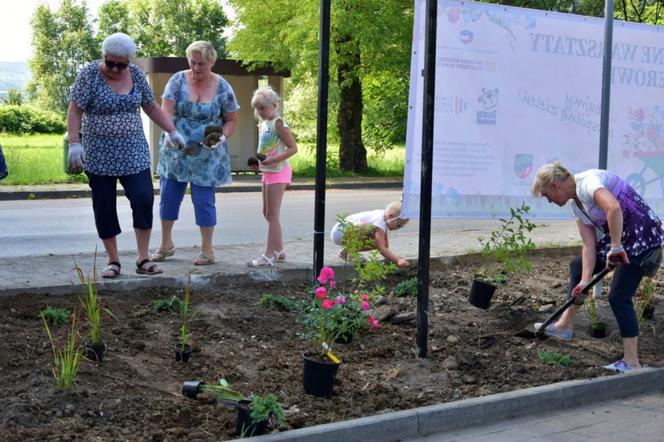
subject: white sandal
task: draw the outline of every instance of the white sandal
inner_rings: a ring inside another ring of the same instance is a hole
[[[286,254],[284,250],[280,251],[275,251],[273,261],[276,262],[282,262],[286,260]]]
[[[248,262],[247,261],[247,266],[250,267],[273,267],[274,265],[274,261],[269,258],[264,254],[257,260],[252,260]],[[266,264],[261,264],[261,258],[265,263]]]

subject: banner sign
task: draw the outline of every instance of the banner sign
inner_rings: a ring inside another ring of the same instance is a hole
[[[600,107],[604,23],[602,19],[483,3],[441,0],[438,4],[435,92],[432,217],[482,218],[503,216],[523,201],[527,201],[534,216],[546,218],[570,218],[570,211],[531,197],[530,187],[537,169],[545,163],[558,160],[573,173],[598,167],[599,149]],[[608,167],[630,182],[658,213],[664,213],[664,27],[614,21]],[[418,218],[420,199],[425,13],[425,0],[415,0],[415,9],[404,183],[404,215]]]

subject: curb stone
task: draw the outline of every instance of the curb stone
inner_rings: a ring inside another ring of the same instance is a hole
[[[603,377],[593,379],[569,381],[481,397],[349,420],[244,439],[250,441],[262,441],[340,442],[395,441],[416,438],[477,425],[487,425],[495,422],[585,405],[642,394],[651,389],[651,393],[664,391],[664,368],[646,368],[637,372]]]

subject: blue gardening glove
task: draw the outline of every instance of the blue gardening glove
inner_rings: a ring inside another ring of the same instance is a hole
[[[623,265],[629,265],[630,262],[624,249],[622,245],[611,248],[607,255],[607,267],[610,269]]]
[[[166,143],[169,148],[174,149],[185,149],[186,141],[182,135],[176,130],[170,133],[166,133],[165,138]]]
[[[589,294],[583,290],[589,285],[589,281],[581,280],[574,288],[572,291],[572,296],[576,305],[581,305],[584,303],[585,299]]]
[[[75,143],[70,143],[68,146],[68,158],[67,158],[69,169],[74,172],[78,172],[82,170],[85,160],[85,153],[82,145],[79,141]]]
[[[209,147],[210,150],[213,150],[223,146],[227,141],[227,139],[223,133],[220,137],[219,141],[215,144]]]

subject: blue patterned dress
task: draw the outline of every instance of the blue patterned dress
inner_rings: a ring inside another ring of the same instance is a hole
[[[172,76],[167,84],[162,98],[175,101],[174,122],[177,129],[184,137],[188,143],[194,142],[199,144],[194,155],[188,155],[179,149],[170,149],[166,144],[163,132],[160,141],[158,172],[162,177],[182,182],[189,182],[201,186],[216,186],[231,183],[231,163],[227,143],[216,149],[207,149],[201,143],[204,137],[205,128],[210,125],[223,126],[224,122],[222,113],[236,112],[239,108],[233,89],[227,81],[220,76],[216,95],[211,103],[201,103],[189,101],[189,89],[184,70]]]
[[[134,64],[129,65],[133,86],[129,93],[123,94],[114,91],[106,82],[99,69],[100,59],[85,66],[77,76],[68,99],[73,102],[83,111],[81,131],[86,160],[85,167],[86,172],[102,176],[124,176],[136,174],[150,167],[150,156],[148,144],[144,134],[140,111],[140,107],[153,105],[154,95],[141,70]]]

